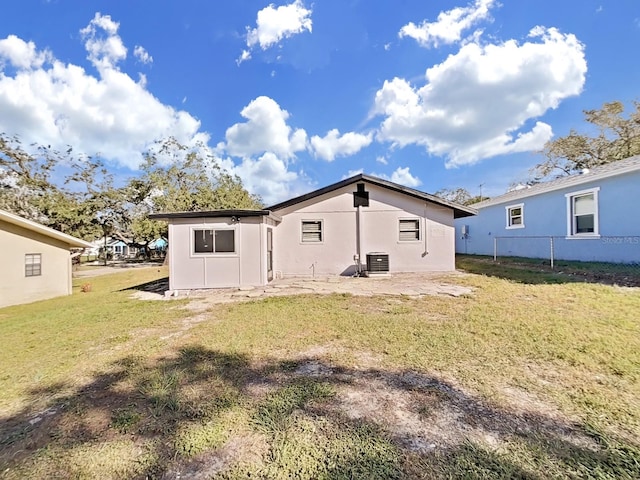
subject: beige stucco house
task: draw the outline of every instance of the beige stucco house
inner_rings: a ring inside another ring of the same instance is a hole
[[[71,294],[72,290],[72,271],[70,249],[90,247],[90,243],[84,241],[0,209],[0,262],[2,269],[0,276],[0,307],[25,303]]]
[[[321,189],[260,210],[226,210],[156,214],[149,217],[169,221],[169,246],[170,290],[267,285],[274,278],[295,277],[310,277],[316,275],[376,275],[403,272],[451,271],[455,268],[454,219],[476,214],[474,209],[449,202],[429,194],[368,175],[360,174]]]

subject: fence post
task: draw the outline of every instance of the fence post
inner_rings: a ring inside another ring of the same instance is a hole
[[[554,238],[552,235],[550,238],[550,261],[551,269],[554,269]]]
[[[494,237],[494,262],[497,261],[497,237]]]

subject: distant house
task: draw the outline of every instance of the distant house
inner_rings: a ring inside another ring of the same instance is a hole
[[[89,248],[92,244],[8,212],[0,210],[0,262],[2,266],[2,273],[0,277],[0,307],[31,302],[63,295],[69,295],[72,291],[72,273],[70,248]]]
[[[137,246],[127,239],[123,237],[109,237],[105,240],[103,237],[91,242],[91,249],[84,252],[91,256],[97,256],[106,250],[110,259],[111,258],[117,259],[120,258],[128,258],[135,257],[138,251]]]
[[[474,254],[508,256],[517,256],[537,258],[550,258],[552,249],[554,258],[568,260],[640,263],[640,223],[634,206],[640,205],[640,156],[635,156],[552,181],[514,190],[500,196],[472,205],[479,212],[475,217],[456,220],[456,252]]]
[[[168,243],[167,239],[160,237],[148,243],[148,248],[153,251],[159,254],[164,254],[167,248],[168,244]]]
[[[450,271],[454,269],[454,219],[473,215],[476,210],[449,202],[429,194],[374,177],[361,174],[318,190],[260,210],[227,210],[157,214],[149,217],[169,221],[169,246],[170,290],[266,285],[273,278],[324,275],[385,274],[398,272]]]
[[[106,247],[108,252],[112,254],[113,258],[127,258],[135,256],[137,252],[137,248],[129,244],[131,243],[121,238],[113,238],[109,239]]]

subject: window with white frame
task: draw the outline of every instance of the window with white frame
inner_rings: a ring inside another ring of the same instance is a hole
[[[505,207],[506,209],[506,228],[509,229],[520,228],[524,228],[524,204],[518,204]]]
[[[399,241],[420,241],[420,219],[399,219]]]
[[[235,253],[235,230],[231,229],[193,229],[193,252],[196,254],[234,253]]]
[[[25,277],[40,276],[41,274],[41,254],[25,254]]]
[[[586,237],[599,235],[598,200],[599,187],[594,189],[575,192],[566,195],[567,203],[567,235],[571,237]]]
[[[301,241],[305,243],[315,243],[323,241],[323,224],[322,220],[303,220],[301,224]]]

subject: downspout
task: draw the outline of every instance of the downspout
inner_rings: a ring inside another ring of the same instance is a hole
[[[427,209],[425,205],[424,214],[424,251],[421,257],[425,257],[429,253],[428,248],[428,241],[427,236],[428,238],[427,217]]]
[[[237,251],[238,265],[238,271],[239,287],[243,287],[243,277],[242,272],[243,270],[241,246],[242,244],[242,240],[241,236],[242,234],[240,225],[240,221],[239,219],[234,222],[233,218],[232,216],[231,222],[235,225],[234,240],[236,242],[235,246]]]
[[[359,204],[356,208],[356,252],[357,258],[356,273],[359,277],[362,273],[361,250],[361,208]]]

